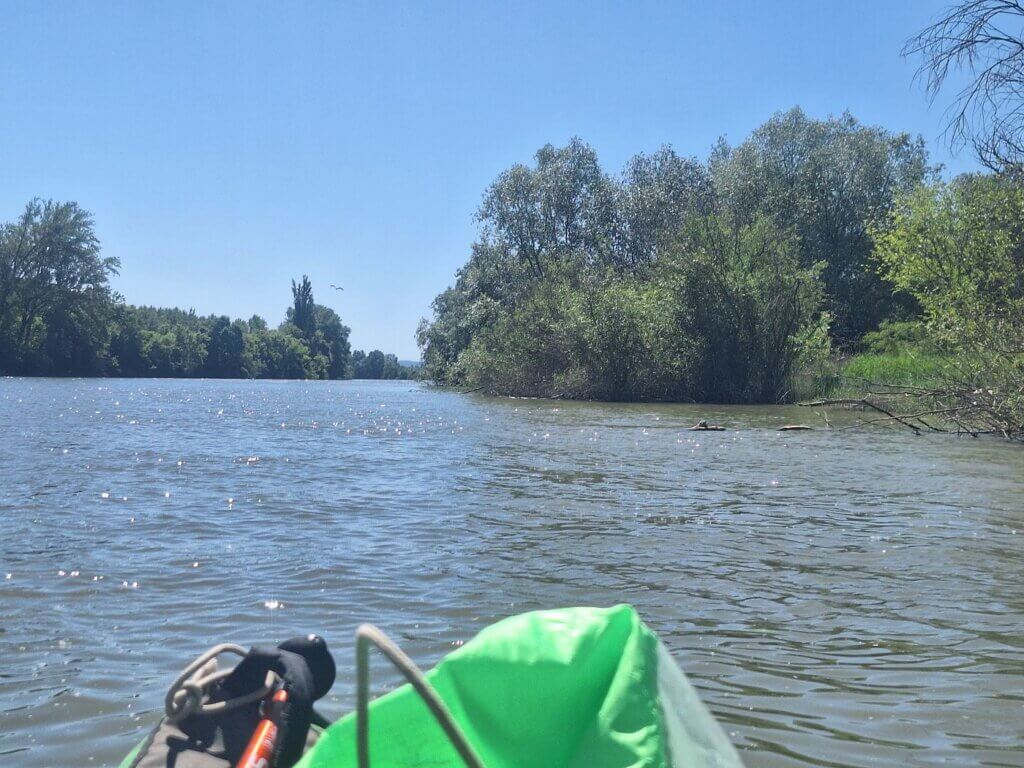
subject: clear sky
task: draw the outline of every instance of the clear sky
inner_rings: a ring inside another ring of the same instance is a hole
[[[898,52],[903,42],[944,8],[944,1],[770,2],[265,3],[241,2],[109,3],[5,2],[0,20],[0,218],[10,221],[33,196],[76,201],[94,213],[105,252],[122,260],[115,286],[131,303],[175,306],[242,317],[259,313],[275,324],[283,318],[291,278],[309,273],[317,300],[335,308],[352,328],[353,346],[418,357],[413,334],[434,295],[449,285],[476,232],[473,216],[484,189],[504,167],[530,159],[537,148],[578,135],[596,148],[606,169],[617,172],[630,155],[670,142],[680,153],[704,157],[718,135],[737,143],[774,112],[798,105],[820,118],[849,109],[864,122],[923,135],[936,159],[955,172],[975,167],[966,152],[954,158],[940,140],[943,104],[930,107]]]

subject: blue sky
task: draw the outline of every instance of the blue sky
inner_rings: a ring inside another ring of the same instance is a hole
[[[75,200],[94,213],[105,251],[123,262],[115,286],[132,303],[168,305],[244,317],[257,313],[277,324],[290,300],[289,278],[310,274],[317,300],[336,308],[351,328],[353,345],[418,357],[413,334],[434,295],[450,284],[476,232],[473,215],[485,188],[504,167],[529,159],[538,147],[578,135],[596,148],[606,168],[617,172],[630,155],[669,143],[682,153],[703,157],[720,134],[736,143],[774,112],[798,105],[817,117],[849,109],[862,121],[922,135],[951,173],[975,168],[967,152],[953,157],[940,140],[943,104],[930,106],[899,51],[903,41],[942,10],[946,2],[877,2],[483,3],[24,2],[4,4],[0,23],[0,220],[13,219],[32,196]]]

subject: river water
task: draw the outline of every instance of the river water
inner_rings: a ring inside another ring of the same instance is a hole
[[[0,379],[0,765],[9,766],[115,765],[156,718],[167,685],[187,660],[217,641],[266,642],[314,631],[326,636],[339,660],[339,681],[322,708],[336,716],[352,703],[352,632],[369,619],[390,632],[425,667],[492,621],[517,612],[564,605],[632,603],[669,646],[751,766],[1024,765],[1024,450],[993,441],[922,436],[891,428],[824,428],[820,414],[794,408],[592,404],[463,396],[407,382],[298,382]],[[687,432],[699,417],[726,424],[726,433]],[[795,420],[814,424],[814,432],[779,432],[776,427]],[[831,414],[838,427],[853,417]]]

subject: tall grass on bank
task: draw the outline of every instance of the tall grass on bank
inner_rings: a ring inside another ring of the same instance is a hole
[[[864,381],[904,386],[913,386],[925,388],[938,385],[941,380],[944,367],[948,364],[948,360],[941,356],[906,351],[898,353],[866,353],[853,356],[841,364],[841,378],[848,382]]]
[[[803,371],[794,377],[794,399],[798,401],[826,398],[863,396],[872,386],[913,387],[924,389],[937,388],[941,384],[944,370],[949,364],[949,359],[941,355],[909,350],[888,352],[866,352],[843,358],[831,358],[813,370]]]

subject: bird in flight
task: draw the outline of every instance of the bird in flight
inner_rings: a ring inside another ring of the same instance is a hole
[[[334,284],[330,284],[330,288],[337,290],[342,291],[345,290],[341,287]]]

